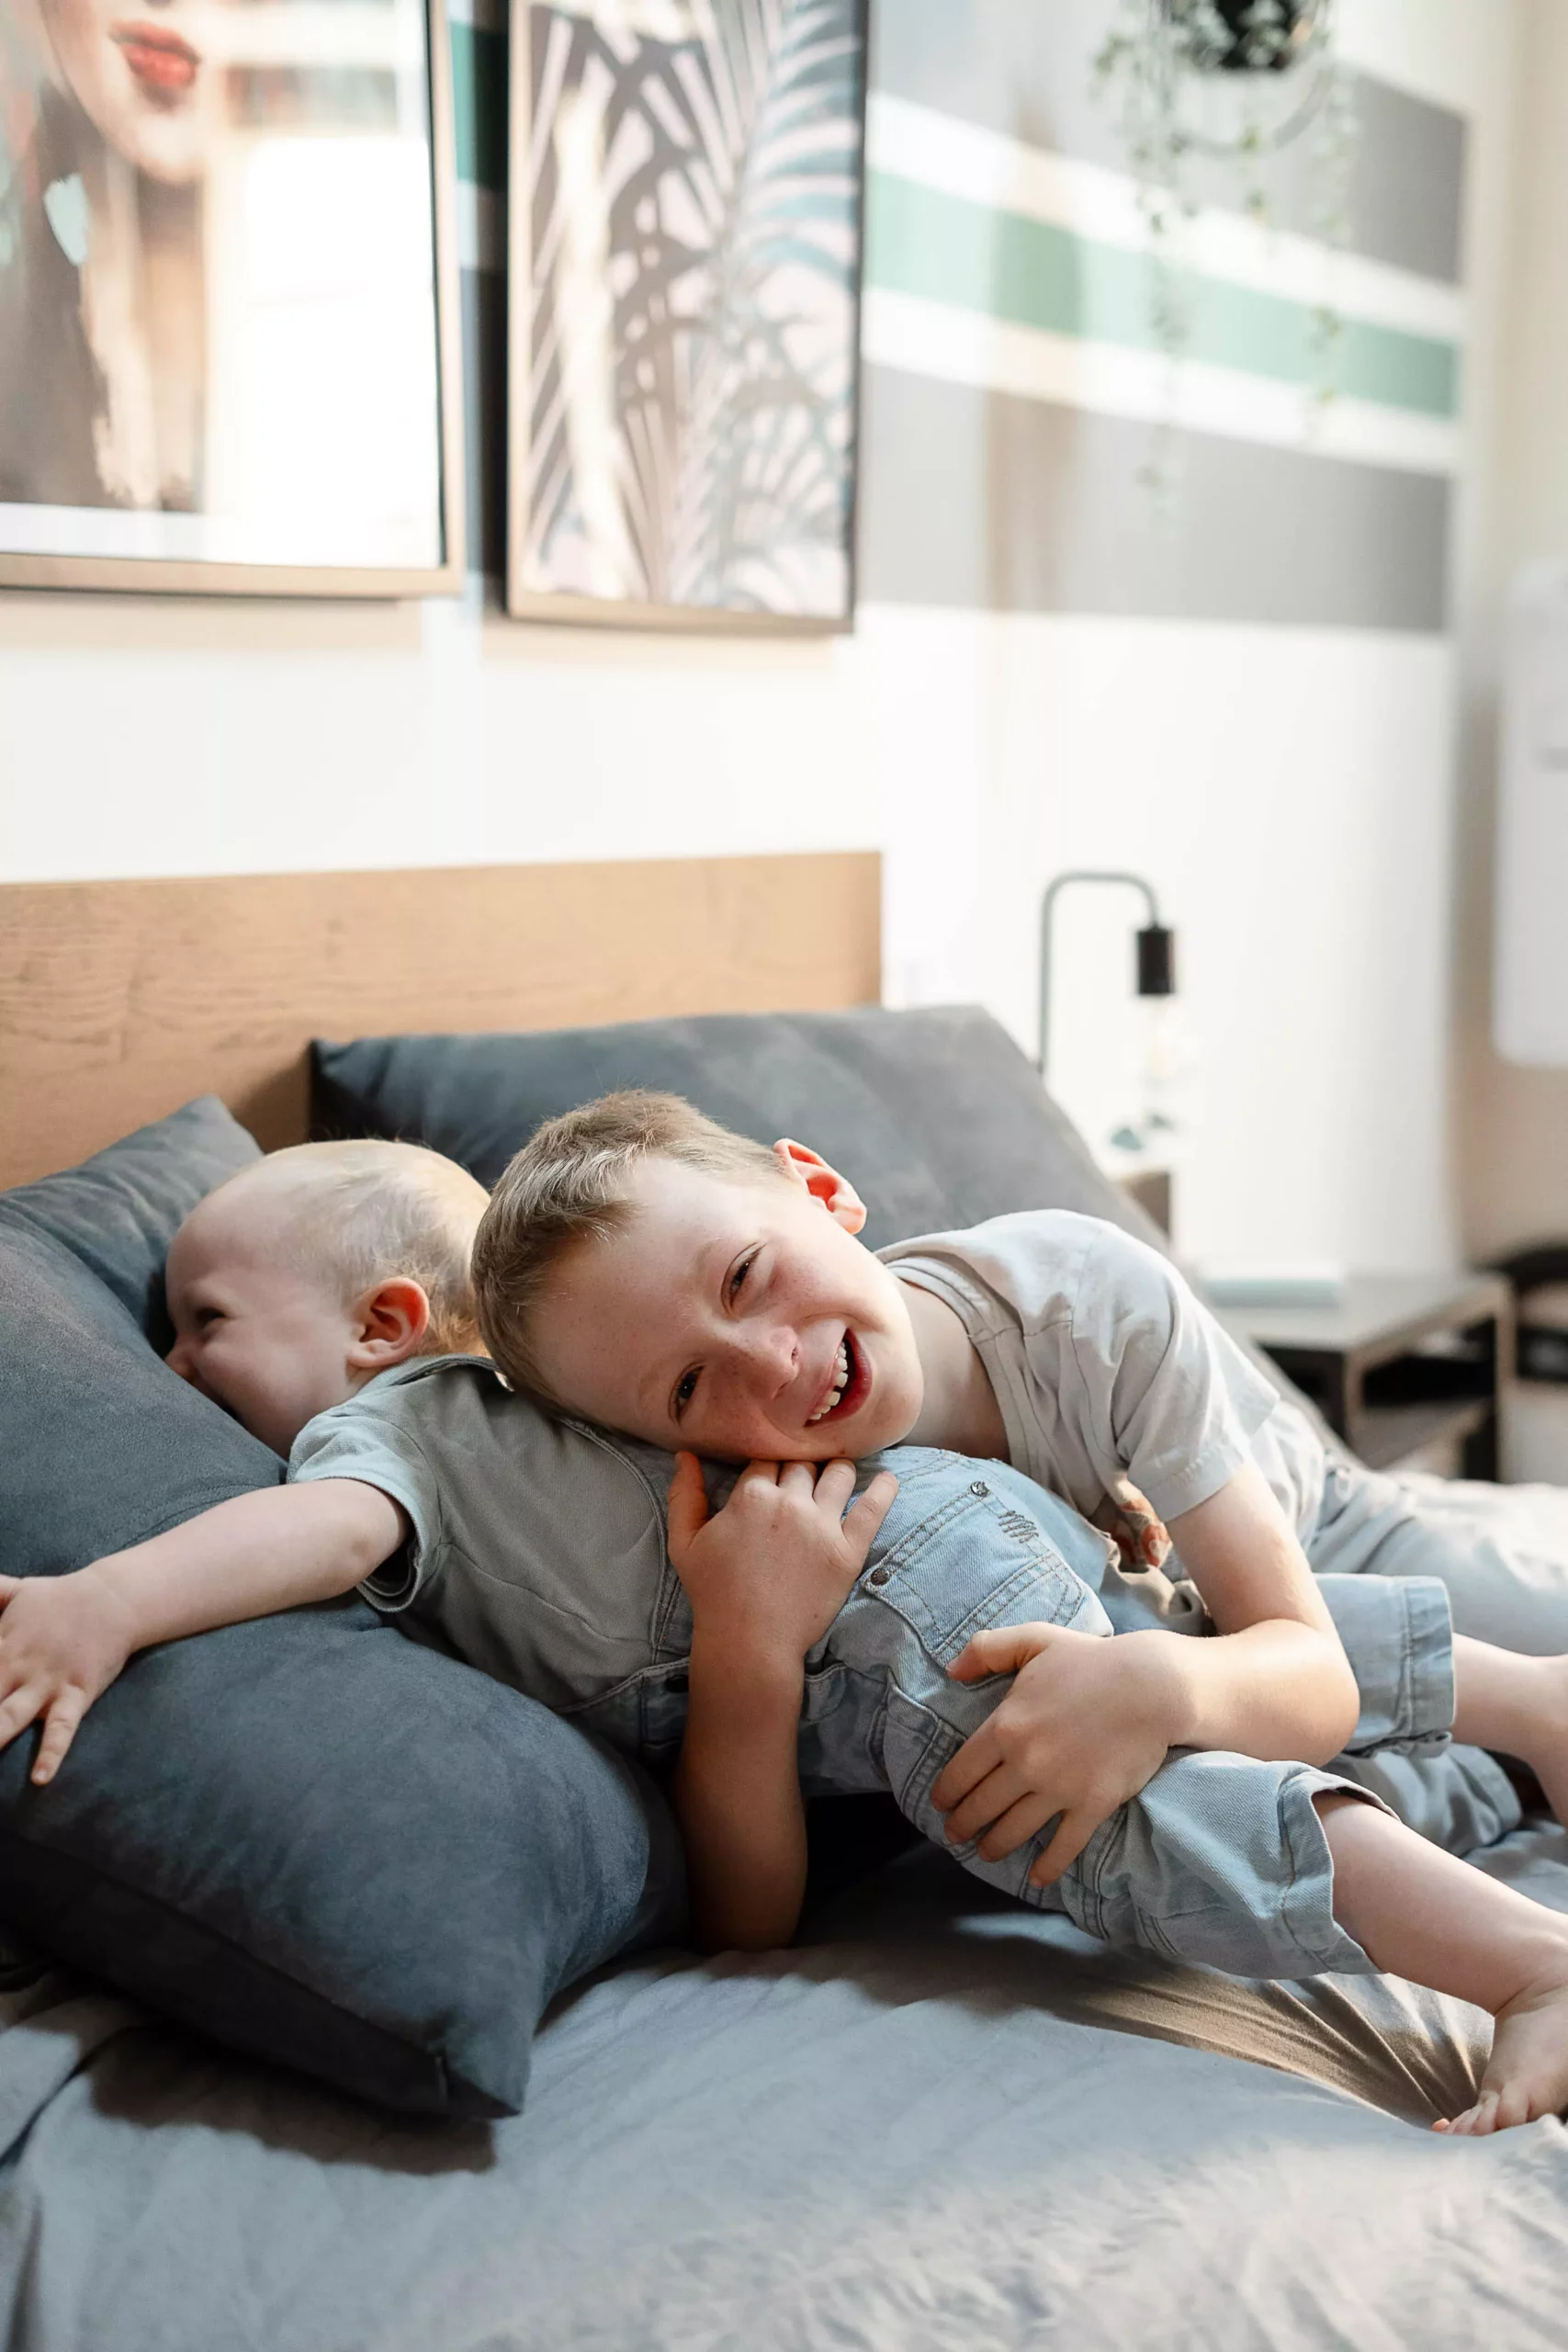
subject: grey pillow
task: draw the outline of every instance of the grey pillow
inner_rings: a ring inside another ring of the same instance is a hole
[[[1010,1211],[1057,1206],[1102,1216],[1162,1247],[1163,1236],[1097,1167],[1075,1129],[1045,1092],[1035,1070],[1000,1025],[980,1008],[707,1016],[549,1033],[376,1038],[313,1046],[315,1129],[321,1135],[374,1135],[422,1141],[460,1161],[489,1185],[540,1123],[603,1092],[636,1084],[677,1092],[728,1125],[768,1142],[788,1133],[816,1148],[854,1182],[870,1211],[865,1238],[872,1248],[923,1232],[964,1227]]]
[[[393,2108],[475,2117],[515,2111],[524,2097],[534,2022],[555,1990],[644,1934],[678,1932],[682,1909],[679,1844],[666,1806],[640,1774],[537,1704],[403,1635],[362,1602],[349,1600],[231,1628],[141,1654],[89,1714],[57,1781],[40,1791],[28,1781],[32,1734],[0,1753],[0,1925],[186,2023]],[[163,1364],[162,1263],[176,1225],[204,1193],[258,1154],[219,1102],[207,1097],[64,1173],[0,1196],[0,1571],[23,1576],[61,1573],[284,1476],[279,1460]]]

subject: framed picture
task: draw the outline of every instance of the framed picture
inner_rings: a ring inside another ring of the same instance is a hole
[[[712,628],[845,629],[852,618],[860,261],[866,37],[865,0],[513,0],[509,238],[509,423],[508,609],[516,616]]]
[[[460,393],[450,72],[443,0],[0,0],[0,585],[368,596],[455,592],[463,571]]]

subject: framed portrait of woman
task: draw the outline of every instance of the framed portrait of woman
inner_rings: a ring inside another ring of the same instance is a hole
[[[461,401],[450,69],[443,0],[0,0],[0,585],[330,596],[402,596],[457,591],[464,570]]]
[[[511,0],[507,607],[514,616],[685,628],[829,632],[852,621],[866,0]]]

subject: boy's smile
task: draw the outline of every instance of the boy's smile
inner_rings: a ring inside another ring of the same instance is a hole
[[[778,1182],[723,1177],[649,1156],[628,1186],[629,1216],[610,1235],[575,1246],[554,1269],[535,1326],[538,1361],[555,1396],[570,1409],[658,1444],[740,1461],[862,1456],[903,1439],[919,1416],[924,1386],[903,1286],[855,1238],[865,1214],[854,1193],[814,1155],[789,1146]]]

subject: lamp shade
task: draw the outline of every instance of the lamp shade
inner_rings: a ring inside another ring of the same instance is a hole
[[[1568,1067],[1568,561],[1533,565],[1518,577],[1510,598],[1505,653],[1495,931],[1494,1035],[1499,1054],[1516,1063]]]
[[[1175,933],[1168,927],[1152,922],[1136,933],[1136,989],[1140,997],[1164,997],[1175,994]]]

